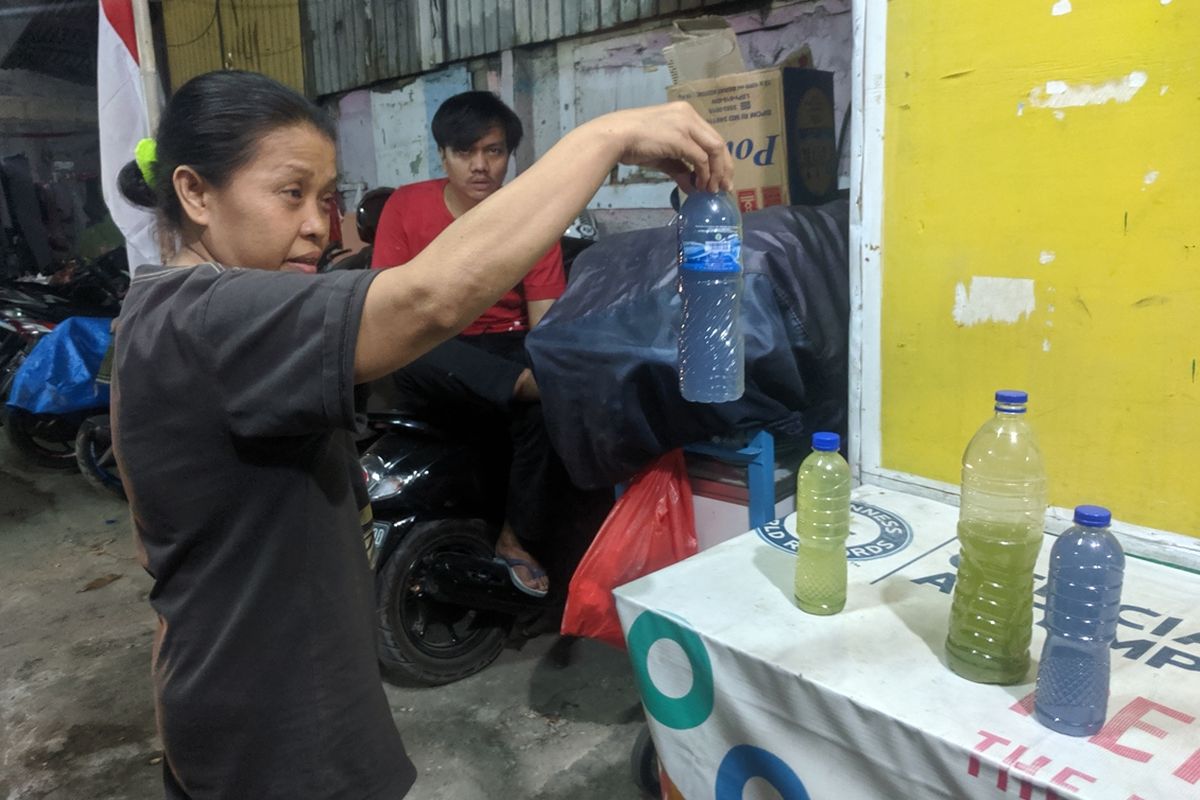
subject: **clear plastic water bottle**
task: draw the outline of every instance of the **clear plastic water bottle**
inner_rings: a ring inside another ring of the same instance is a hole
[[[678,220],[680,288],[682,296],[682,314],[678,342],[678,368],[682,396],[689,401],[712,403],[732,401],[741,397],[744,390],[744,342],[740,322],[740,305],[743,283],[741,257],[741,218],[736,202],[726,193],[697,192],[690,195],[680,208]]]
[[[1021,682],[1028,671],[1032,628],[1033,568],[1042,543],[1047,499],[1043,459],[1033,431],[1025,418],[1027,395],[1021,391],[998,391],[995,395],[995,416],[981,427],[968,444],[963,458],[961,502],[958,529],[960,560],[954,592],[946,649],[950,668],[963,677],[979,683],[1010,684]]]
[[[1057,732],[1075,736],[1089,736],[1099,731],[1106,720],[1110,670],[1110,647],[1116,635],[1125,560],[1121,545],[1108,529],[1112,514],[1101,506],[1079,505],[1074,513],[1075,526],[1063,533],[1051,549],[1045,619],[1047,634],[1038,671],[1035,701],[1035,716],[1043,725]]]
[[[805,458],[798,472],[796,502],[796,530],[798,541],[794,591],[795,602],[803,611],[818,615],[836,614],[845,607],[847,587],[847,556],[845,544],[849,534],[851,477],[849,466],[839,453],[840,437],[837,433],[819,432],[812,436],[813,452]]]

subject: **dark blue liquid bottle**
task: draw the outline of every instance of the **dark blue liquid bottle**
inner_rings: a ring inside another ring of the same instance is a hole
[[[1106,508],[1085,505],[1076,508],[1074,519],[1076,525],[1061,535],[1051,550],[1045,620],[1047,635],[1038,671],[1035,700],[1035,717],[1045,726],[1057,732],[1077,736],[1093,735],[1103,726],[1107,713],[1110,667],[1110,646],[1115,637],[1125,561],[1121,545],[1108,529],[1112,517]]]
[[[740,319],[740,303],[743,285],[741,255],[741,218],[737,205],[729,195],[698,192],[690,195],[680,209],[678,222],[680,287],[682,298],[682,313],[678,344],[678,368],[682,396],[689,401],[711,403],[732,401],[741,397],[744,390],[744,347]]]

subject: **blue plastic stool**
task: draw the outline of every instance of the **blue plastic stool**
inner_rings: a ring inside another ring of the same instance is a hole
[[[700,443],[686,446],[684,451],[711,457],[727,463],[746,466],[747,474],[749,523],[751,528],[760,527],[775,518],[775,488],[774,473],[775,465],[774,440],[769,432],[762,430],[757,433],[746,446],[739,449],[710,443]]]
[[[764,430],[758,432],[744,448],[736,448],[710,443],[699,443],[683,447],[686,452],[707,456],[728,463],[745,466],[747,470],[747,481],[749,501],[748,506],[750,528],[759,527],[775,519],[774,440],[770,433]],[[619,499],[629,487],[623,482],[614,486],[615,498]]]

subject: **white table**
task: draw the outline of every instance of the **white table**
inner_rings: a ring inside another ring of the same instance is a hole
[[[1128,560],[1106,727],[1092,739],[1063,736],[1043,728],[1024,709],[1031,703],[1036,665],[1023,684],[1007,687],[973,684],[948,671],[943,653],[955,567],[957,508],[873,487],[861,487],[855,492],[848,602],[844,611],[832,617],[807,616],[792,604],[793,538],[787,523],[772,523],[616,590],[617,602],[659,757],[678,794],[689,800],[756,798],[835,800],[962,798],[1085,798],[1099,800],[1183,800],[1200,797],[1200,575],[1132,558]],[[1047,535],[1036,572],[1043,577],[1053,538]],[[1045,634],[1035,626],[1032,651],[1036,662]]]

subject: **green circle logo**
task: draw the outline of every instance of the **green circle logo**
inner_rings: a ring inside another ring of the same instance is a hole
[[[714,687],[711,661],[702,641],[696,633],[651,611],[645,611],[637,618],[629,630],[627,638],[633,669],[646,709],[658,722],[672,729],[681,730],[693,728],[701,724],[711,715],[714,705]],[[688,659],[692,673],[692,685],[687,694],[681,697],[670,697],[659,690],[654,684],[649,672],[648,658],[651,647],[660,639],[668,639],[678,644]]]

